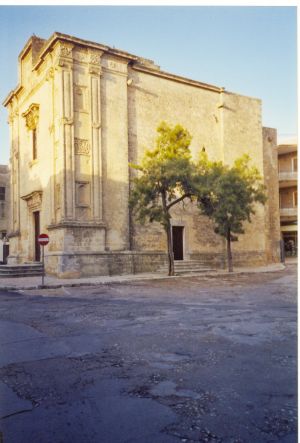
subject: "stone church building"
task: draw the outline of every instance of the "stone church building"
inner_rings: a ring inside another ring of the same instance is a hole
[[[258,206],[252,223],[246,225],[246,231],[233,246],[234,264],[263,264],[279,261],[279,222],[276,141],[276,130],[261,127],[261,100],[229,92],[223,88],[167,73],[151,61],[111,47],[55,32],[48,40],[31,36],[18,58],[19,83],[4,101],[9,114],[11,153],[11,194],[10,247],[9,264],[41,260],[37,237],[40,232],[49,234],[50,244],[45,248],[46,272],[61,277],[72,277],[153,271],[166,261],[166,237],[160,225],[150,224],[141,227],[131,217],[128,207],[131,172],[128,162],[139,163],[146,148],[153,147],[157,136],[156,128],[163,119],[170,125],[180,123],[193,135],[191,150],[195,159],[200,150],[205,149],[210,159],[221,160],[229,164],[244,153],[248,154],[261,172],[268,190],[269,198],[265,206]],[[223,239],[215,234],[209,221],[198,213],[191,203],[174,207],[172,221],[174,238],[176,245],[175,258],[186,260],[196,259],[217,267],[225,266],[225,245]]]

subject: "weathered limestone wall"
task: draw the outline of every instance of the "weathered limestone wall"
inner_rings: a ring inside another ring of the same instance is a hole
[[[129,116],[129,148],[130,160],[134,163],[140,162],[146,148],[153,148],[157,134],[154,130],[163,119],[170,124],[180,123],[189,130],[193,137],[191,149],[194,159],[204,147],[210,159],[221,160],[232,165],[235,159],[244,154],[249,154],[253,162],[264,175],[261,124],[261,101],[225,92],[221,93],[200,88],[130,69],[129,73],[132,83],[128,90],[129,98],[128,102]],[[225,244],[223,239],[214,233],[212,223],[204,217],[198,214],[197,209],[187,201],[172,210],[172,224],[184,227],[184,257],[188,258],[201,254],[209,258],[211,253],[218,254],[224,253]],[[265,211],[262,206],[257,205],[256,213],[251,224],[245,223],[246,230],[245,234],[240,236],[238,242],[233,243],[233,253],[239,262],[249,260],[254,263],[265,263],[265,232],[261,228],[264,223]],[[135,250],[163,250],[166,246],[165,234],[160,227],[149,225],[141,228],[135,223],[132,229],[133,237],[131,241]]]
[[[224,162],[230,165],[238,158],[245,154],[250,155],[251,163],[257,167],[264,178],[263,159],[263,147],[262,134],[261,111],[261,101],[257,99],[230,93],[225,93],[221,102],[221,110],[223,122],[223,130]],[[245,233],[238,236],[238,241],[232,244],[233,257],[234,261],[245,254],[252,256],[254,264],[258,264],[265,261],[264,255],[266,248],[264,227],[265,213],[265,209],[262,205],[257,204],[255,209],[256,213],[251,217],[252,223],[244,223]]]
[[[267,196],[268,198],[265,207],[265,225],[266,247],[266,254],[268,262],[280,262],[280,224],[279,201],[278,163],[277,148],[277,133],[275,129],[267,128],[264,127],[262,132],[263,134],[263,160],[264,176]]]
[[[128,160],[128,132],[127,87],[127,65],[124,61],[105,56],[102,61],[103,70],[101,94],[102,126],[103,162],[103,188],[104,210],[104,219],[107,225],[106,248],[112,251],[125,250],[129,248],[129,225],[128,202],[129,183]]]

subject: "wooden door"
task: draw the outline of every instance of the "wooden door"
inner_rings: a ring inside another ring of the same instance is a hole
[[[34,212],[33,211],[34,223],[34,240],[35,254],[35,258],[34,256],[35,261],[40,262],[40,246],[38,242],[38,237],[40,233],[40,212],[38,211]]]
[[[181,226],[173,226],[172,229],[173,242],[173,246],[174,260],[183,260],[183,227]]]

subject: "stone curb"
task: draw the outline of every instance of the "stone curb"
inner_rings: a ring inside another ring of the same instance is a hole
[[[195,277],[216,278],[221,278],[225,276],[231,276],[243,274],[278,272],[282,271],[287,267],[283,263],[273,268],[265,268],[257,269],[257,268],[241,270],[237,270],[230,273],[227,271],[213,271],[201,273],[202,274],[196,273],[184,274],[172,276],[163,275],[135,276],[116,279],[104,281],[82,282],[56,283],[41,285],[40,284],[29,286],[5,286],[0,284],[0,290],[16,291],[23,290],[50,289],[56,289],[64,287],[85,287],[107,285],[126,283],[129,283],[139,281],[152,280],[173,279]]]

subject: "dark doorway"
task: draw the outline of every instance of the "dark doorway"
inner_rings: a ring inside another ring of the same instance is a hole
[[[183,260],[183,227],[181,226],[172,226],[173,246],[174,260]]]
[[[4,244],[3,247],[3,264],[7,264],[7,258],[9,254],[9,244]]]
[[[34,239],[35,251],[35,255],[34,259],[39,262],[40,260],[40,246],[38,242],[38,237],[40,233],[40,213],[38,210],[37,212],[33,212],[34,222]]]

